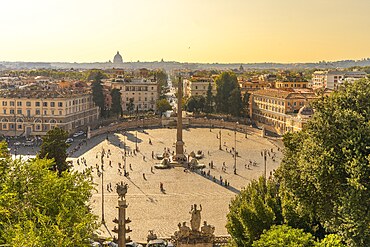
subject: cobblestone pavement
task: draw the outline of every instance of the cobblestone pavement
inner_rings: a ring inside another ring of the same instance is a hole
[[[205,171],[216,177],[216,182],[195,172],[187,172],[181,167],[165,170],[150,169],[158,160],[152,158],[152,153],[163,153],[164,147],[169,148],[171,152],[175,149],[176,129],[148,129],[136,131],[128,131],[125,135],[121,133],[109,134],[109,140],[105,139],[106,135],[93,138],[73,156],[80,158],[84,157],[87,161],[87,167],[94,166],[94,181],[96,185],[96,191],[91,200],[93,212],[101,217],[101,177],[97,176],[96,164],[100,166],[100,153],[103,148],[112,153],[108,158],[104,158],[104,186],[105,220],[109,232],[114,226],[113,219],[118,216],[117,202],[118,198],[114,188],[115,184],[121,181],[128,183],[129,187],[126,197],[128,204],[127,215],[132,221],[129,225],[133,231],[129,234],[134,241],[145,241],[149,229],[153,230],[158,236],[167,237],[171,236],[177,228],[177,223],[186,221],[189,226],[191,204],[201,204],[203,209],[202,214],[202,220],[216,227],[215,235],[227,235],[225,226],[230,200],[245,186],[253,179],[264,174],[264,165],[261,153],[263,149],[273,150],[276,155],[275,163],[271,157],[267,156],[267,174],[278,167],[282,155],[269,140],[250,134],[247,139],[243,133],[236,133],[236,148],[239,154],[237,158],[237,176],[233,172],[234,158],[229,151],[234,145],[234,132],[229,130],[221,129],[222,150],[219,150],[219,141],[217,137],[220,129],[198,128],[191,128],[183,131],[184,148],[187,154],[193,151],[202,150],[206,156],[199,161],[207,166]],[[126,150],[131,151],[135,148],[136,132],[139,151],[136,155],[128,156],[126,160],[129,179],[118,173],[118,163],[124,164],[122,157],[123,153],[124,141],[126,145]],[[230,187],[226,188],[219,183],[220,176],[230,182]],[[86,166],[73,161],[75,169],[82,171]],[[111,235],[103,225],[100,229],[102,234],[106,236]],[[251,161],[257,163],[249,169],[244,166]],[[160,192],[159,185],[162,181],[166,192]],[[111,182],[113,192],[108,192],[107,186]],[[222,162],[226,163],[226,172],[222,171]],[[210,169],[208,165],[213,160],[214,168]],[[153,144],[148,144],[150,139]]]

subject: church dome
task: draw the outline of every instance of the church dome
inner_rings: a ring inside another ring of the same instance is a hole
[[[118,64],[119,63],[123,63],[123,61],[122,57],[117,50],[117,54],[114,56],[113,63]]]

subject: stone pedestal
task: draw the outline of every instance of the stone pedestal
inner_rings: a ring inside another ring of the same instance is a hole
[[[125,247],[126,245],[126,235],[125,230],[126,232],[125,221],[126,217],[125,214],[125,210],[127,207],[126,201],[125,198],[120,198],[118,201],[119,216],[118,231],[118,246],[121,247]]]

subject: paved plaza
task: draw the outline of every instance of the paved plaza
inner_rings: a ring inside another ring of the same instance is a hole
[[[221,129],[222,150],[219,150],[219,141],[218,137],[220,129],[198,128],[183,129],[184,148],[186,153],[202,150],[206,156],[199,161],[206,165],[205,172],[210,171],[211,176],[216,178],[216,182],[197,172],[184,171],[184,168],[180,167],[164,170],[151,169],[158,160],[152,158],[152,154],[163,153],[164,148],[169,148],[171,152],[175,150],[176,134],[176,129],[165,129],[149,129],[128,131],[124,134],[120,133],[110,133],[107,141],[107,135],[102,135],[91,139],[72,158],[75,169],[81,171],[86,168],[81,162],[78,166],[76,160],[86,159],[87,167],[94,166],[93,172],[96,189],[91,200],[94,213],[101,218],[101,178],[97,173],[96,164],[100,167],[100,154],[103,149],[111,154],[108,158],[104,157],[104,183],[105,221],[109,231],[114,228],[113,218],[118,217],[117,202],[118,197],[114,187],[116,183],[122,181],[129,184],[129,188],[126,197],[128,204],[127,215],[132,221],[129,225],[133,231],[129,234],[134,241],[145,241],[149,229],[153,230],[158,236],[165,237],[171,236],[177,228],[177,223],[186,221],[189,226],[191,204],[202,204],[202,220],[216,227],[215,235],[228,235],[225,227],[229,203],[241,189],[251,181],[264,174],[264,162],[260,152],[265,149],[272,151],[277,155],[274,162],[271,156],[267,156],[267,174],[278,167],[282,156],[277,147],[267,139],[254,135],[248,135],[247,139],[244,133],[236,133],[236,150],[238,151],[236,175],[234,173],[234,158],[229,151],[234,145],[234,131]],[[139,153],[127,156],[126,161],[129,178],[119,174],[118,163],[124,164],[123,158],[125,141],[127,151],[133,151],[137,140]],[[227,188],[219,184],[220,176],[231,185]],[[100,227],[103,236],[110,236],[110,234],[105,227]],[[113,192],[107,191],[107,184],[112,184]],[[165,191],[161,192],[159,186],[163,183]],[[213,160],[214,169],[209,168],[209,164]],[[249,161],[257,163],[248,168]],[[223,161],[226,166],[226,171],[222,171]]]

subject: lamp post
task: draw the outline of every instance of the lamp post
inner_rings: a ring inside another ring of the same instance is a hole
[[[221,141],[222,143],[221,138],[221,128],[219,131],[219,150],[222,150],[222,146]]]
[[[237,174],[237,170],[236,165],[237,167],[237,158],[236,143],[236,134],[237,126],[238,122],[237,121],[235,126],[234,133],[234,172],[235,176]]]
[[[137,131],[136,129],[135,138],[135,150],[138,151],[138,142],[137,135]]]
[[[101,166],[101,183],[102,199],[102,224],[105,224],[104,209],[104,161],[103,159],[105,155],[105,151],[102,147],[102,151],[98,151],[96,154],[96,158],[98,159],[100,154]]]
[[[267,172],[266,165],[267,161],[267,157],[266,153],[267,155],[267,151],[265,148],[263,151],[264,167],[264,172],[265,184],[267,180]]]

